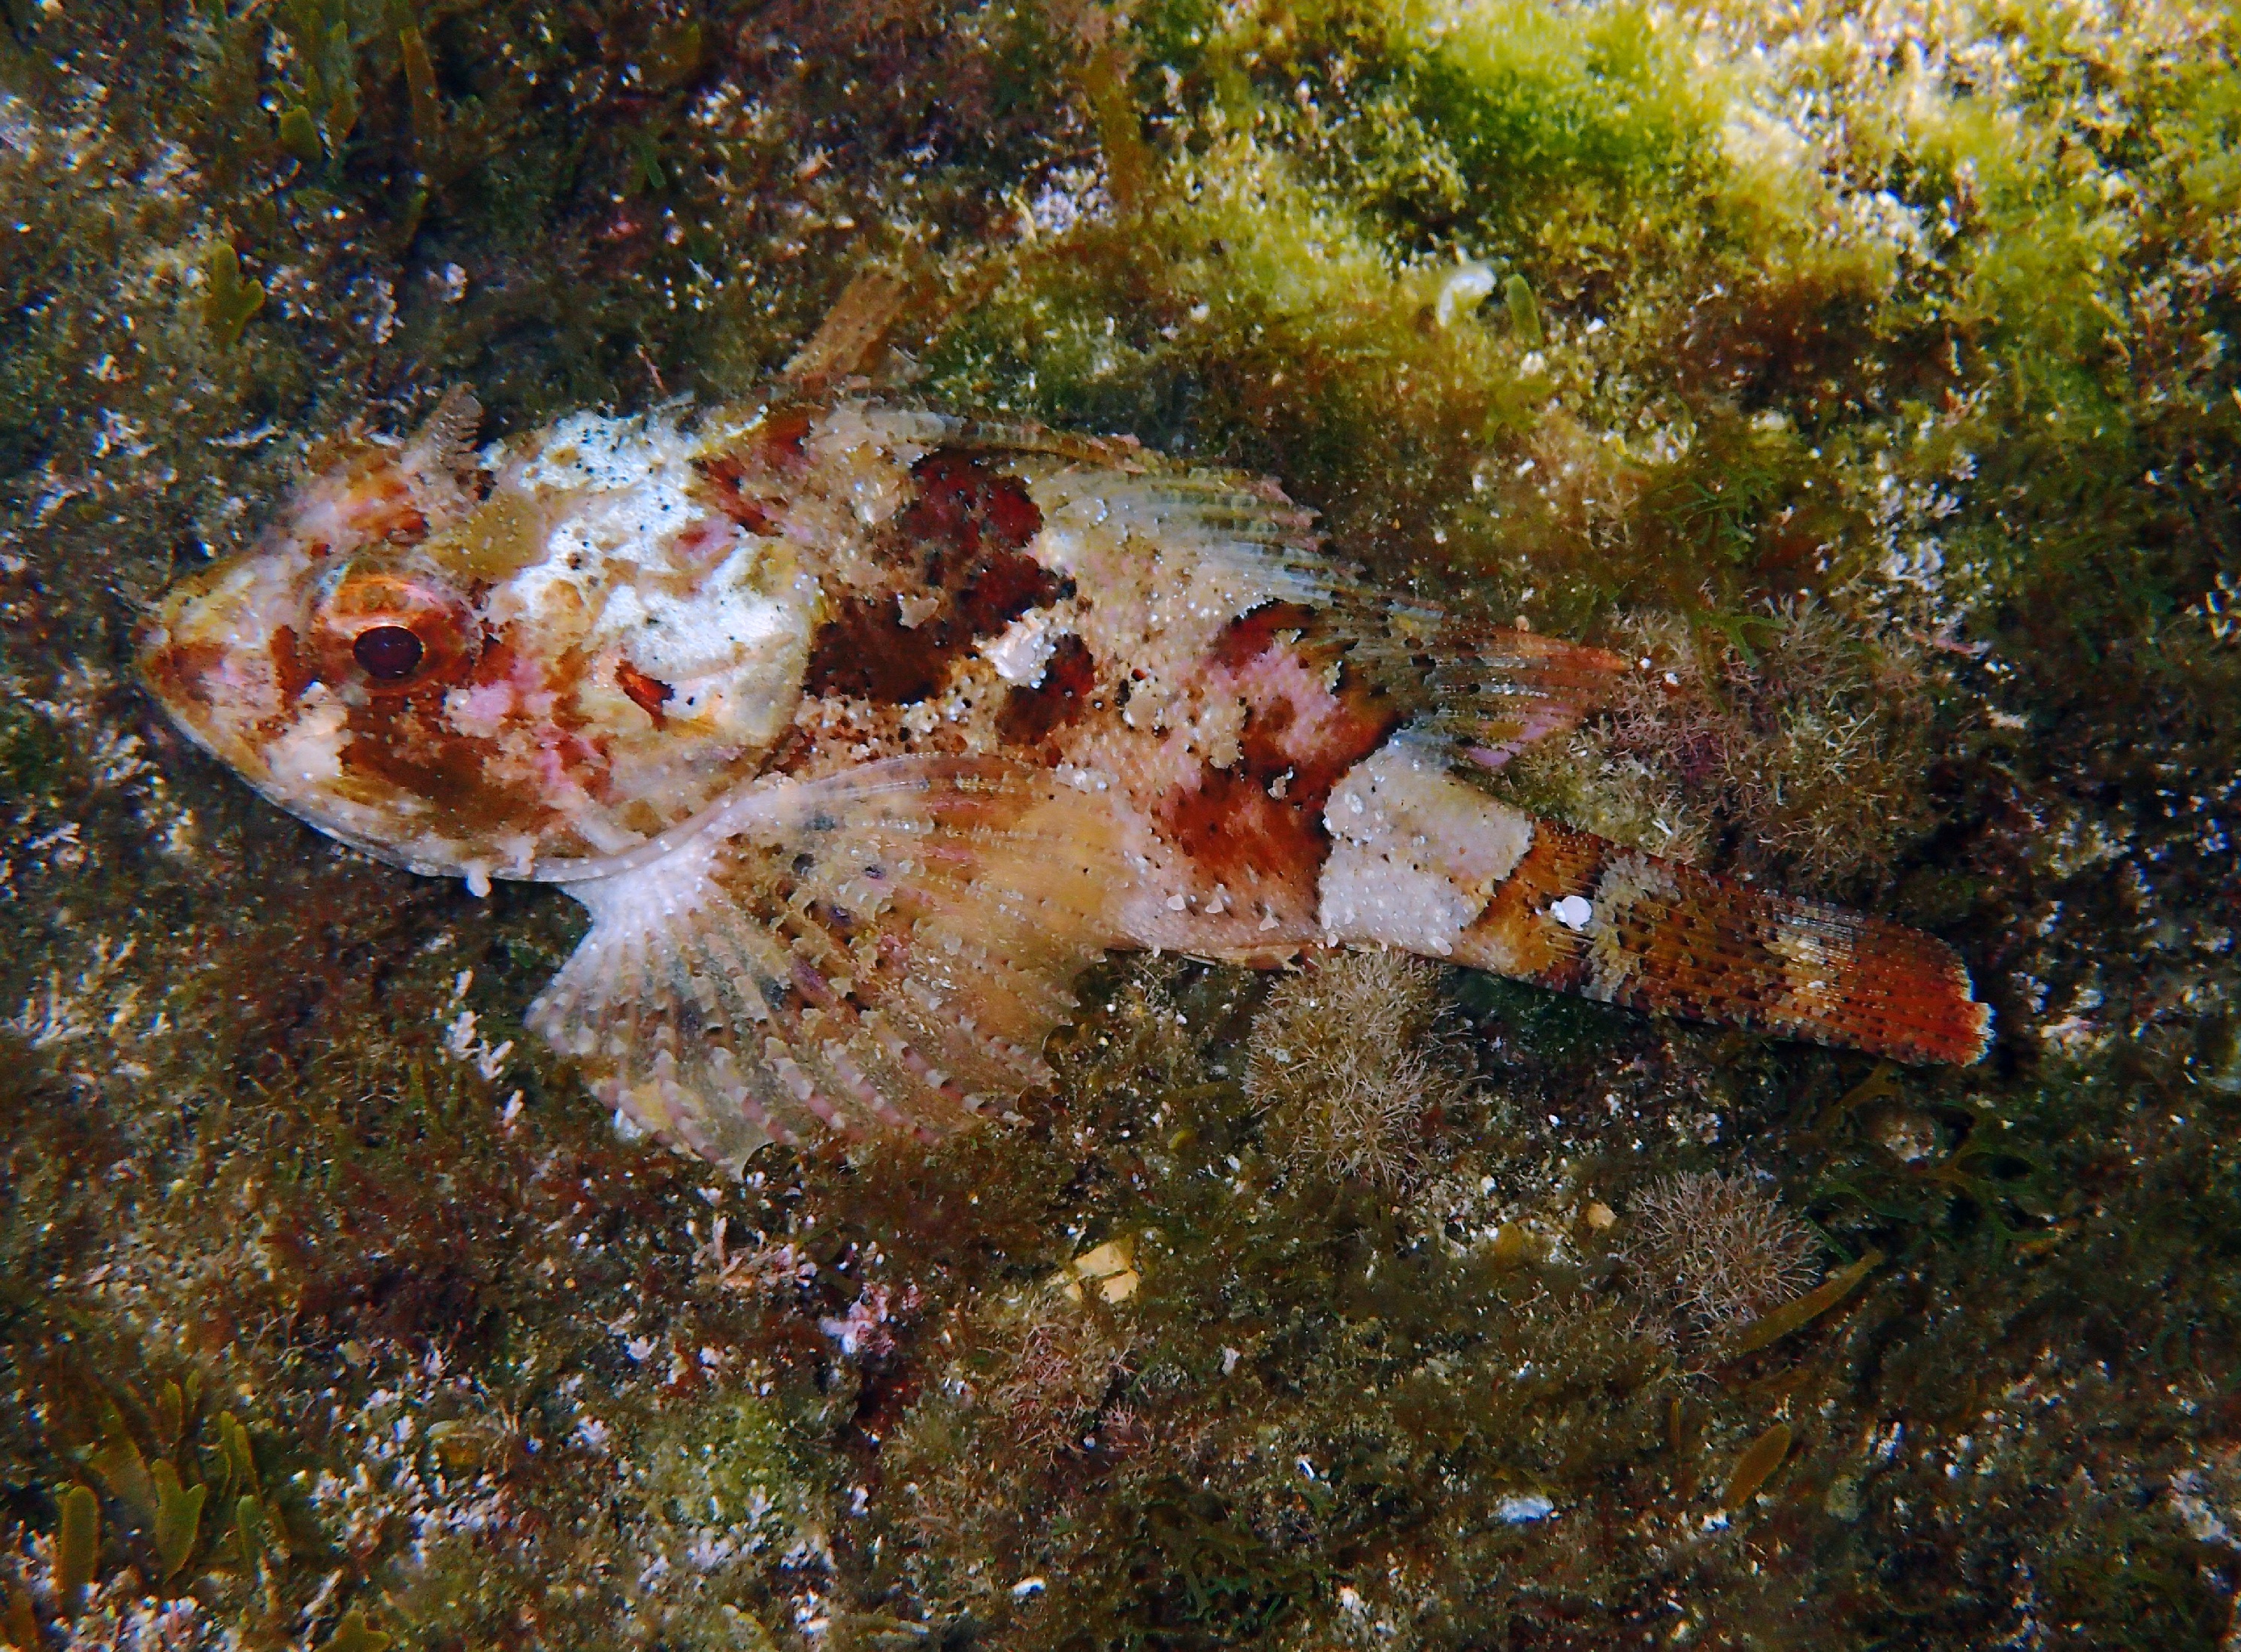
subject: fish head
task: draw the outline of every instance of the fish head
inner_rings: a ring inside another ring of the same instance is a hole
[[[522,442],[471,456],[446,432],[351,451],[299,487],[253,548],[180,583],[144,627],[139,654],[143,678],[180,728],[274,802],[352,846],[421,873],[469,877],[569,877],[633,848],[707,807],[757,772],[796,713],[823,595],[816,574],[789,541],[748,532],[699,485],[705,438],[661,421],[576,415]]]

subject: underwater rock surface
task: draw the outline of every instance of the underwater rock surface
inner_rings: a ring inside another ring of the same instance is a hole
[[[0,28],[0,1638],[21,1647],[2205,1646],[2228,1642],[2241,1570],[2241,1181],[2234,934],[2241,375],[2232,358],[2241,217],[2241,30],[2224,8],[1281,5],[448,5],[370,0],[20,4]],[[1627,1014],[1475,977],[1368,972],[1328,987],[1161,956],[1102,966],[1022,1117],[931,1148],[759,1153],[737,1181],[613,1129],[522,1020],[582,923],[552,892],[498,886],[488,900],[366,862],[272,811],[174,734],[130,676],[134,627],[173,579],[244,545],[332,442],[415,424],[466,384],[503,437],[581,407],[724,401],[783,368],[860,271],[905,292],[880,371],[912,394],[1277,477],[1378,577],[1470,612],[1648,659],[1619,705],[1502,771],[1505,801],[1649,851],[1896,917],[1952,943],[1997,1014],[1983,1063],[1927,1069]]]

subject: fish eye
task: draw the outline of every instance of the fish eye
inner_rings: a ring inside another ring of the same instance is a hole
[[[352,655],[370,676],[382,681],[394,681],[410,676],[419,665],[426,651],[418,636],[408,627],[394,625],[378,625],[359,632],[352,645]]]
[[[377,693],[411,692],[431,684],[455,680],[472,662],[477,630],[472,608],[452,587],[432,571],[410,565],[357,561],[332,571],[314,592],[311,617],[315,651],[324,679],[339,685],[354,683]]]

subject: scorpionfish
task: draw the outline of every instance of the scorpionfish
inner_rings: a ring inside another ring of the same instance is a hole
[[[173,591],[142,637],[144,677],[182,730],[275,803],[345,844],[421,874],[556,882],[590,910],[590,930],[527,1018],[613,1107],[672,1142],[734,1167],[766,1140],[955,1128],[1047,1079],[1041,1047],[1074,1009],[1071,984],[1108,948],[1150,948],[1272,967],[1318,946],[1395,947],[1612,1003],[1923,1062],[1970,1062],[1986,1047],[1990,1015],[1948,945],[1897,924],[1735,882],[1506,806],[1470,778],[1596,709],[1630,664],[1603,651],[1469,621],[1374,588],[1323,552],[1313,517],[1272,483],[1163,462],[1130,441],[1087,439],[877,399],[779,391],[757,405],[619,418],[586,412],[476,452],[474,400],[456,391],[417,436],[358,442],[297,491],[256,545]]]

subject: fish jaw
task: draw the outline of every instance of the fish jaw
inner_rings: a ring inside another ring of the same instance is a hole
[[[174,586],[141,627],[136,639],[136,662],[141,680],[178,729],[207,752],[263,790],[271,772],[267,757],[271,731],[289,712],[291,692],[271,646],[251,646],[250,640],[295,634],[302,618],[300,558],[253,552],[226,559]]]

